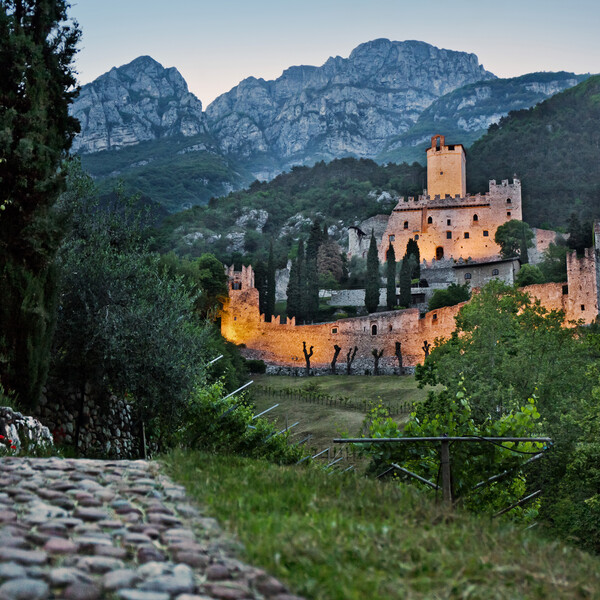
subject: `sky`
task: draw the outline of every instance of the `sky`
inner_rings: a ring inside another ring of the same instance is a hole
[[[320,66],[331,56],[347,57],[357,45],[380,37],[397,41],[420,40],[442,48],[475,53],[485,68],[500,77],[512,77],[536,71],[572,71],[578,73],[600,73],[600,2],[595,0],[355,0],[200,0],[72,0],[71,16],[78,21],[82,32],[81,48],[76,63],[80,84],[88,83],[114,66],[121,66],[142,55],[150,55],[165,67],[176,67],[187,81],[189,88],[206,106],[219,95],[228,91],[248,76],[274,80],[289,66],[302,64]]]

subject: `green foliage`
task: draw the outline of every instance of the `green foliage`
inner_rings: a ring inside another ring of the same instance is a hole
[[[470,287],[468,283],[462,284],[451,283],[446,289],[439,289],[435,290],[428,304],[428,310],[433,310],[447,306],[452,306],[462,302],[468,301],[471,295]]]
[[[569,235],[567,242],[567,246],[572,250],[576,250],[579,257],[583,256],[585,249],[594,246],[593,235],[593,222],[589,220],[581,222],[578,215],[574,211],[569,218],[567,232]]]
[[[72,63],[81,32],[67,20],[68,3],[61,0],[5,0],[0,7],[0,164],[0,288],[3,292],[0,310],[0,382],[8,389],[17,393],[24,406],[35,406],[46,377],[55,316],[56,274],[52,262],[60,242],[61,228],[51,209],[64,185],[64,171],[60,168],[79,125],[68,113],[68,106],[76,94]]]
[[[517,256],[523,258],[526,254],[526,249],[533,246],[533,232],[527,223],[513,219],[505,223],[497,228],[494,241],[501,247],[501,254],[503,258],[511,258]],[[527,262],[525,259],[521,262]]]
[[[209,332],[195,314],[195,299],[181,276],[170,276],[158,256],[149,252],[144,241],[144,215],[136,211],[135,204],[122,198],[112,206],[100,208],[92,193],[64,207],[70,214],[71,230],[58,256],[61,279],[61,293],[54,353],[54,368],[63,379],[78,386],[91,382],[101,389],[109,388],[120,394],[128,393],[133,397],[138,419],[144,422],[152,437],[161,447],[168,444],[168,436],[180,418],[182,406],[192,389],[205,377],[204,366],[210,352]],[[201,278],[202,269],[194,271]]]
[[[386,255],[386,305],[388,310],[392,310],[396,303],[396,267],[395,252],[392,244],[390,242]]]
[[[397,423],[384,413],[380,405],[373,408],[366,420],[368,428],[364,437],[376,438],[403,437],[439,437],[444,435],[458,437],[533,437],[537,432],[536,421],[540,416],[532,398],[524,406],[494,418],[488,414],[484,420],[474,418],[470,400],[466,396],[464,390],[459,390],[453,398],[446,392],[437,393],[437,411],[431,411],[431,405],[423,406],[412,413],[402,432]],[[515,453],[510,450],[517,447],[513,441],[500,444],[482,443],[457,443],[451,445],[451,467],[453,500],[459,500],[468,508],[477,512],[494,513],[514,503],[523,496],[526,488],[524,475],[518,467],[525,461],[522,454]],[[440,462],[439,445],[428,442],[417,443],[381,444],[361,444],[357,447],[370,458],[369,471],[376,475],[383,472],[391,463],[395,463],[432,482],[439,484]],[[527,442],[518,444],[518,451],[535,454],[542,449],[542,444]],[[474,489],[477,484],[505,471],[511,471],[511,474],[489,485]],[[511,511],[514,517],[533,518],[538,512],[529,507],[527,511],[518,508]],[[400,474],[400,480],[424,487],[407,475]],[[426,487],[427,492],[434,493],[431,487]]]
[[[567,282],[566,259],[567,246],[563,243],[551,243],[544,253],[542,262],[538,265],[543,275],[546,282]]]
[[[263,418],[253,419],[254,409],[246,403],[243,397],[224,398],[223,383],[218,381],[210,385],[197,387],[190,396],[183,409],[181,423],[176,436],[178,443],[184,447],[206,451],[240,455],[255,458],[264,458],[280,464],[294,464],[304,456],[300,447],[289,444],[288,434],[279,432],[269,421]]]
[[[413,269],[412,260],[414,263],[414,257],[405,257],[401,262],[399,281],[399,305],[404,308],[410,308],[412,300],[411,295],[411,290],[412,282],[411,273]]]
[[[295,317],[297,323],[299,324],[303,322],[305,315],[305,292],[306,286],[305,281],[305,266],[304,243],[302,238],[298,245],[297,257],[292,262],[287,290],[287,301],[286,310],[288,318]]]
[[[368,313],[375,313],[379,304],[379,263],[377,246],[373,231],[372,230],[369,248],[367,255],[365,287],[365,306]]]
[[[570,214],[575,209],[582,220],[599,218],[600,210],[597,200],[600,183],[600,170],[590,167],[597,163],[597,149],[600,142],[600,104],[597,99],[600,94],[600,76],[596,75],[579,84],[529,109],[512,112],[497,125],[492,125],[486,135],[473,144],[469,153],[467,185],[471,192],[487,190],[489,179],[510,179],[516,174],[522,180],[523,206],[523,218],[534,227],[547,223],[555,227],[565,225]]]
[[[523,264],[516,276],[515,283],[516,287],[521,287],[536,284],[544,283],[546,279],[543,272],[538,266],[529,264]]]
[[[265,309],[264,313],[268,321],[270,321],[271,316],[275,314],[276,288],[276,271],[273,250],[273,241],[271,240],[269,248],[269,253],[266,271],[266,283],[265,290],[266,294],[265,305]]]

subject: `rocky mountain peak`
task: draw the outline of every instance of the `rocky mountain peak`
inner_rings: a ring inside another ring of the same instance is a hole
[[[79,96],[72,105],[71,112],[81,122],[81,132],[74,141],[73,150],[83,153],[118,148],[170,135],[190,136],[207,131],[201,101],[189,92],[186,82],[176,68],[165,68],[150,56],[142,56],[121,67],[114,67],[91,83],[83,86]]]

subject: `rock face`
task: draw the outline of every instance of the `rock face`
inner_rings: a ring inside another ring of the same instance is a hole
[[[19,412],[15,412],[11,407],[0,407],[0,457],[7,453],[18,453],[22,448],[29,451],[49,449],[53,444],[53,438],[48,428],[43,425],[40,421],[30,416],[26,416]]]
[[[359,45],[346,60],[340,57],[330,58],[322,67],[300,66],[289,68],[275,81],[248,78],[209,105],[206,112],[211,132],[220,142],[224,152],[245,157],[267,154],[284,168],[289,165],[344,156],[374,157],[382,150],[388,139],[409,129],[416,121],[421,112],[441,96],[465,84],[496,78],[479,64],[476,55],[441,49],[419,41],[393,42],[385,38]]]
[[[73,151],[83,153],[119,148],[166,136],[177,135],[192,136],[207,131],[201,101],[190,92],[184,79],[175,68],[164,68],[149,56],[142,56],[128,64],[111,70],[98,78],[93,82],[82,87],[80,94],[73,104],[70,112],[81,122],[81,132],[74,140]]]

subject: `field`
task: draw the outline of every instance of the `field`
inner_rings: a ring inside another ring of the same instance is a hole
[[[404,419],[411,404],[422,400],[427,396],[427,389],[418,389],[414,376],[387,376],[373,377],[340,375],[305,378],[306,377],[260,376],[253,376],[254,382],[252,396],[258,413],[276,404],[280,406],[265,415],[282,429],[299,422],[291,431],[291,441],[297,442],[311,436],[305,443],[316,453],[330,446],[330,452],[323,454],[324,458],[332,458],[336,449],[332,447],[332,439],[345,432],[351,435],[359,434],[364,417],[371,403],[381,402],[399,413],[393,416],[400,420]],[[288,395],[285,391],[289,390],[304,391],[306,395],[294,394]],[[334,398],[335,405],[331,403],[324,396]],[[346,406],[341,402],[335,402],[338,398],[344,398]]]
[[[448,514],[430,495],[411,487],[359,477],[357,473],[333,473],[313,466],[281,467],[261,461],[180,451],[164,457],[170,472],[204,508],[244,544],[243,558],[287,582],[292,592],[311,600],[400,600],[452,598],[498,600],[563,598],[568,599],[598,598],[600,587],[600,560],[561,543],[545,540],[537,531],[456,511]]]

